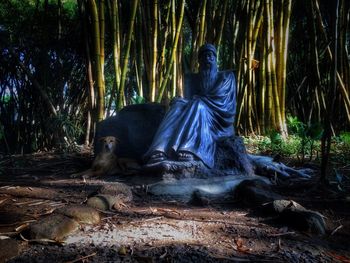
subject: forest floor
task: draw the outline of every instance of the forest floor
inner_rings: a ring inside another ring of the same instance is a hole
[[[321,237],[298,231],[279,224],[251,208],[247,208],[230,198],[209,203],[204,206],[194,206],[171,199],[164,200],[146,193],[142,184],[147,184],[147,180],[124,179],[124,183],[133,187],[134,201],[118,211],[105,212],[100,223],[96,225],[82,225],[77,232],[71,235],[61,244],[45,244],[27,241],[19,234],[28,224],[52,213],[56,208],[72,204],[82,204],[90,194],[103,185],[120,179],[112,177],[88,180],[70,178],[71,174],[89,167],[91,159],[88,154],[65,154],[41,153],[0,159],[0,262],[168,262],[350,262],[350,184],[348,175],[343,181],[342,192],[334,190],[322,190],[318,187],[285,190],[282,195],[301,204],[307,208],[318,211],[324,215],[327,225],[327,234]]]

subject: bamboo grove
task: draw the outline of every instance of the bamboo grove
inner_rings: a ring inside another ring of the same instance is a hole
[[[349,63],[350,29],[350,3],[346,0],[336,0],[337,4],[324,0],[192,0],[77,0],[30,0],[25,1],[5,0],[0,5],[1,69],[0,84],[2,145],[10,152],[31,151],[83,140],[88,144],[92,141],[95,124],[125,106],[133,103],[152,102],[168,104],[173,97],[182,96],[184,74],[197,71],[197,51],[203,43],[213,43],[218,48],[218,60],[220,68],[234,70],[237,79],[238,95],[236,122],[237,131],[242,134],[265,134],[274,130],[287,137],[287,115],[296,116],[305,123],[328,123],[332,133],[349,128],[350,118],[350,67]],[[21,17],[14,21],[19,12]]]

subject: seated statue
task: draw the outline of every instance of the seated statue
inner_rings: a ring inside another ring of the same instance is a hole
[[[214,168],[214,157],[216,150],[216,142],[221,138],[233,136],[234,132],[233,124],[236,110],[236,87],[235,78],[233,72],[227,71],[218,71],[217,66],[216,48],[210,44],[205,44],[200,49],[198,54],[199,64],[199,73],[193,74],[189,74],[185,79],[185,94],[184,98],[178,97],[172,100],[169,110],[162,121],[154,137],[152,144],[144,156],[148,164],[152,164],[168,160],[181,161],[201,161],[207,168]]]

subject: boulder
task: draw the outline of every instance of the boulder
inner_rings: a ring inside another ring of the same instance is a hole
[[[101,210],[102,211],[113,210],[116,203],[117,205],[119,201],[119,199],[117,196],[99,194],[88,199],[86,204],[90,207]]]
[[[115,116],[110,117],[97,124],[94,147],[95,156],[101,151],[100,144],[96,142],[101,138],[107,136],[112,136],[117,137],[120,141],[115,152],[118,157],[129,158],[135,159],[141,161],[142,157],[149,147],[152,141],[156,131],[165,113],[165,106],[154,103],[147,104],[138,104],[126,106]]]

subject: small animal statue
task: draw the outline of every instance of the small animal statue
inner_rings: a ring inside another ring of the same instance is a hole
[[[73,178],[82,176],[84,178],[96,177],[106,175],[111,175],[115,173],[121,172],[123,169],[119,164],[118,158],[115,153],[116,146],[120,142],[119,139],[113,136],[108,136],[100,138],[98,142],[102,144],[101,147],[101,151],[96,157],[93,162],[91,169],[89,169],[80,173],[72,174],[71,177]]]

